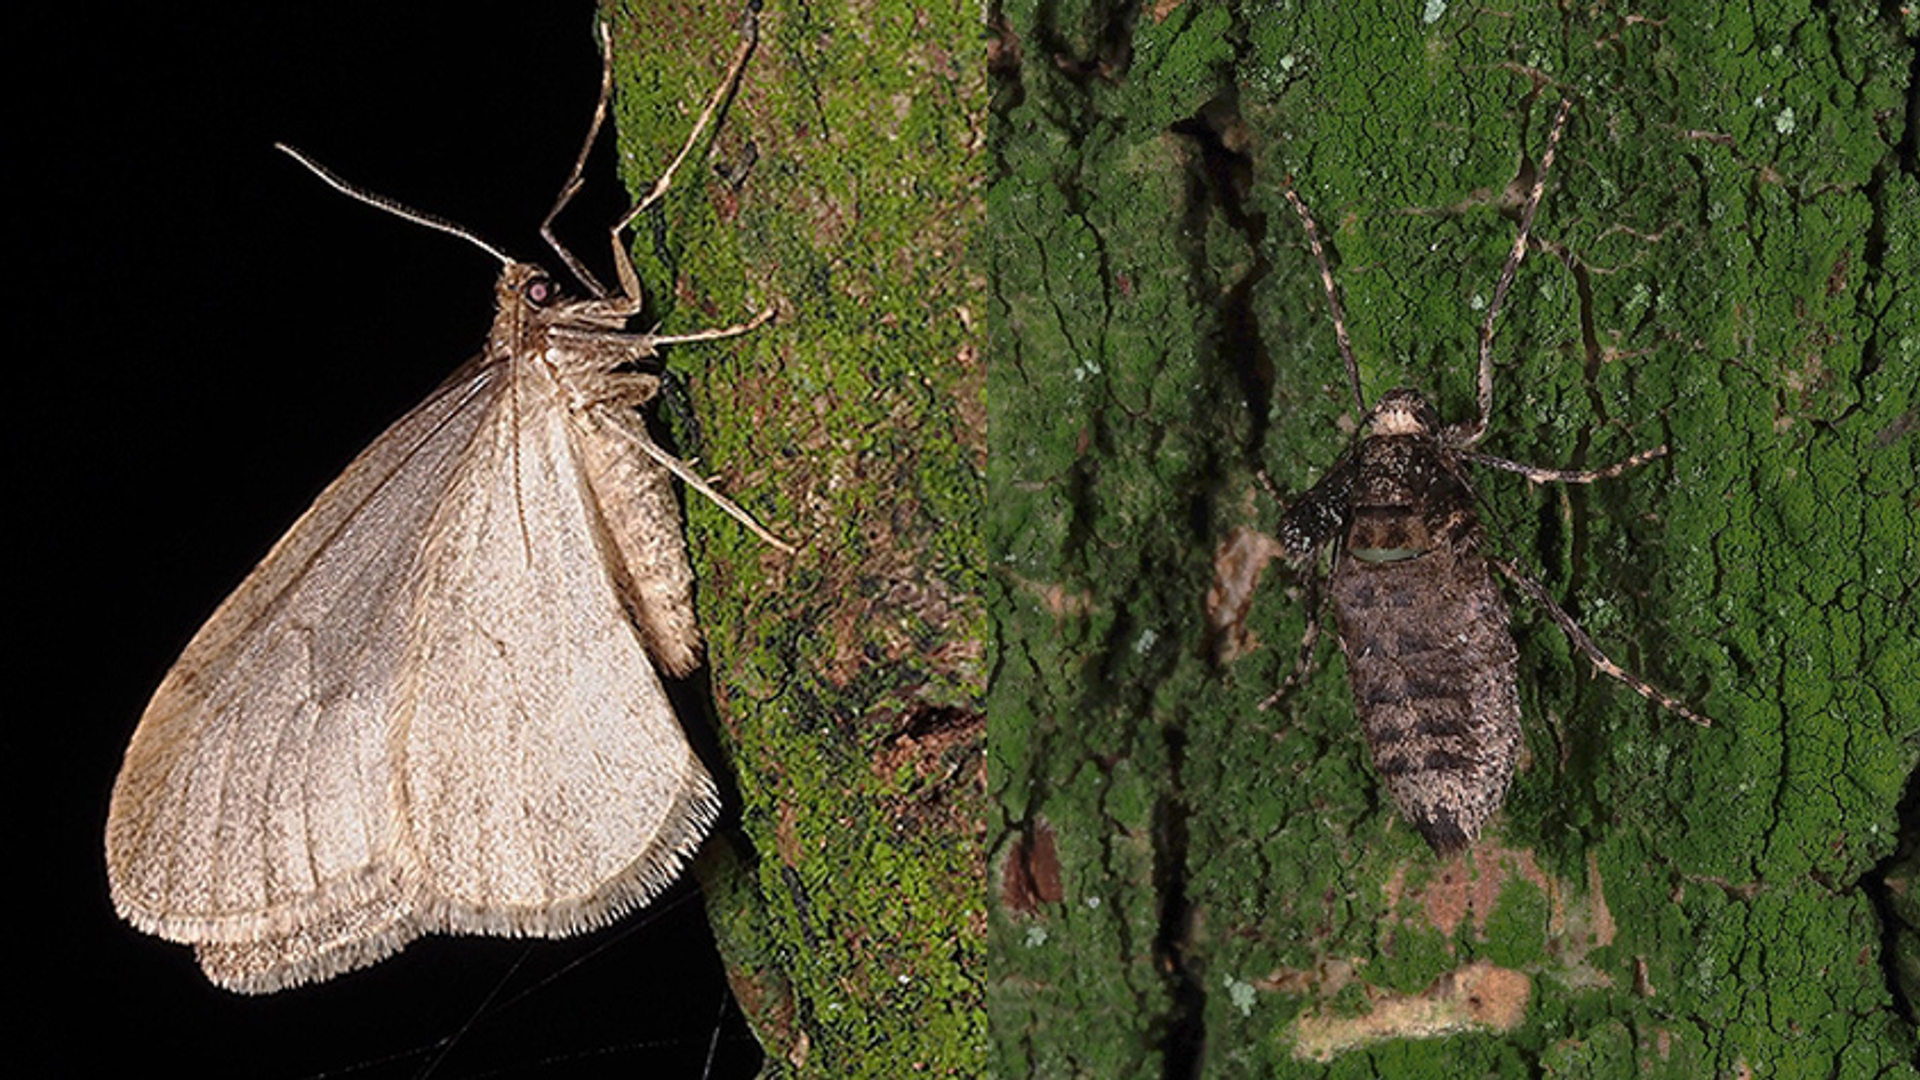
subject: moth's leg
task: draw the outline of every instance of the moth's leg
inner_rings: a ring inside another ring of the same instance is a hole
[[[694,445],[698,446],[698,419],[686,401],[683,383],[670,370],[646,371],[616,369],[595,372],[593,394],[576,400],[574,408],[604,416],[608,410],[617,410],[621,417],[615,422],[623,425],[630,423],[625,417],[627,413],[644,407],[660,398],[681,422],[694,428]],[[679,458],[689,468],[698,467],[699,457]]]
[[[1276,690],[1260,703],[1260,710],[1267,710],[1278,704],[1282,699],[1311,675],[1315,667],[1314,661],[1321,623],[1321,598],[1320,575],[1316,568],[1309,568],[1306,578],[1304,602],[1307,618],[1306,629],[1300,644],[1295,668]]]
[[[1610,466],[1593,470],[1563,470],[1543,468],[1479,453],[1469,452],[1462,454],[1466,459],[1482,465],[1520,474],[1535,482],[1588,483],[1612,477],[1664,455],[1668,449],[1665,444],[1643,451]]]
[[[1538,169],[1522,212],[1520,228],[1513,247],[1503,267],[1479,335],[1478,414],[1473,424],[1463,426],[1454,444],[1462,447],[1476,444],[1486,433],[1492,410],[1492,366],[1491,351],[1494,321],[1526,252],[1530,232],[1559,141],[1570,114],[1571,100],[1562,99]]]
[[[1265,469],[1258,470],[1256,477],[1275,502],[1285,507],[1277,538],[1290,565],[1305,567],[1307,623],[1294,671],[1259,707],[1264,710],[1272,707],[1310,675],[1321,625],[1319,573],[1314,559],[1345,525],[1354,470],[1349,459],[1344,459],[1289,507]]]
[[[719,340],[743,335],[763,325],[773,317],[774,311],[770,308],[748,320],[725,327],[671,335],[620,332],[560,325],[551,327],[548,332],[553,341],[564,345],[563,354],[582,358],[578,363],[578,371],[600,372],[622,363],[639,363],[656,359],[659,346],[685,344]],[[599,304],[613,306],[612,299]]]
[[[615,435],[626,441],[638,443],[643,437],[649,447],[659,448],[642,418],[636,418],[635,412],[665,395],[672,403],[684,392],[677,389],[668,394],[668,388],[681,385],[672,373],[663,369],[658,372],[622,370],[596,372],[595,393],[576,402],[575,409],[604,419],[605,423],[595,428],[612,427]],[[696,469],[700,462],[698,456],[675,459],[688,469]],[[696,418],[687,410],[684,420],[695,422]],[[710,486],[718,477],[708,477],[704,481]],[[651,450],[647,450],[649,457],[655,456]]]
[[[667,193],[676,172],[689,156],[714,116],[737,88],[741,74],[757,42],[758,2],[749,6],[743,22],[742,40],[720,84],[701,112],[684,145],[639,203],[613,226],[610,232],[610,240],[623,293],[636,312],[641,304],[641,286],[629,252],[621,240],[621,234],[633,221]]]
[[[554,221],[582,186],[584,169],[605,118],[610,99],[613,67],[610,28],[603,21],[596,24],[602,48],[602,78],[598,97],[588,132],[571,171],[553,205],[541,222],[540,234],[572,273],[597,298],[606,298],[607,291],[578,258],[562,244],[552,231]]]
[[[1313,255],[1316,259],[1333,318],[1337,344],[1346,367],[1357,414],[1363,417],[1367,412],[1356,362],[1352,350],[1342,304],[1315,222],[1304,203],[1294,190],[1290,175],[1286,181],[1283,194],[1301,220]]]
[[[1542,585],[1504,560],[1490,557],[1489,562],[1532,599],[1543,606],[1575,645],[1599,671],[1625,684],[1647,699],[1702,726],[1713,726],[1710,719],[1693,711],[1682,702],[1611,661],[1590,637],[1553,599]]]
[[[763,325],[773,317],[774,309],[768,308],[749,320],[721,328],[696,331],[673,335],[647,335],[649,345],[671,345],[718,340],[743,335]]]
[[[746,527],[764,542],[784,553],[793,554],[796,549],[767,530],[749,513],[715,489],[687,463],[658,446],[646,432],[641,415],[628,408],[606,409],[600,413],[614,420],[610,428],[615,434],[628,441]]]

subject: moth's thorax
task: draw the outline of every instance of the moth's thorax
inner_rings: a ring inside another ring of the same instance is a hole
[[[1446,452],[1435,437],[1429,434],[1374,435],[1364,439],[1354,452],[1358,468],[1349,503],[1355,508],[1417,508],[1425,504],[1434,478],[1445,470],[1441,459]]]
[[[1443,471],[1439,442],[1428,433],[1390,436],[1376,435],[1365,439],[1356,452],[1359,467],[1351,494],[1350,513],[1344,547],[1349,555],[1365,563],[1397,562],[1418,557],[1436,545],[1428,517],[1433,479]]]
[[[625,327],[636,305],[623,298],[575,298],[564,296],[558,281],[537,265],[510,261],[496,281],[496,313],[488,344],[489,353],[498,360],[515,359],[544,370],[577,408],[618,398],[633,406],[643,403],[657,391],[657,378],[644,372],[616,372],[616,368],[655,356],[652,334],[628,332]]]
[[[1409,388],[1397,388],[1385,394],[1369,415],[1367,423],[1370,434],[1377,436],[1401,436],[1430,435],[1439,429],[1437,414],[1421,394]]]
[[[1344,548],[1348,555],[1364,564],[1389,564],[1416,558],[1432,550],[1436,542],[1429,519],[1430,491],[1435,478],[1446,471],[1437,415],[1420,392],[1399,387],[1386,393],[1368,416],[1368,433],[1355,452],[1356,475],[1351,493]]]

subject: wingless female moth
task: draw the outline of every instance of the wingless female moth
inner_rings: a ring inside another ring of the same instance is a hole
[[[1531,227],[1571,105],[1562,101],[1521,214],[1519,230],[1480,330],[1477,415],[1471,422],[1442,425],[1428,401],[1414,389],[1393,389],[1368,411],[1339,296],[1317,227],[1289,181],[1285,196],[1300,218],[1324,285],[1356,408],[1365,419],[1363,436],[1335,467],[1287,510],[1278,529],[1280,548],[1294,565],[1312,567],[1320,551],[1333,544],[1332,566],[1326,584],[1359,718],[1376,768],[1400,812],[1439,855],[1454,854],[1471,844],[1504,800],[1521,744],[1516,672],[1518,656],[1509,628],[1509,611],[1491,571],[1496,570],[1544,608],[1597,668],[1664,707],[1703,725],[1710,721],[1611,661],[1539,583],[1508,561],[1487,553],[1465,464],[1469,462],[1522,474],[1535,482],[1589,483],[1621,473],[1667,452],[1662,445],[1609,467],[1588,472],[1539,468],[1471,451],[1488,430],[1493,401],[1492,340],[1494,321],[1526,252]],[[1299,668],[1265,704],[1269,706],[1297,682],[1311,658],[1319,621],[1311,612]],[[1309,571],[1309,595],[1316,607],[1320,586]]]
[[[584,147],[540,231],[591,297],[571,300],[540,268],[510,259],[465,230],[349,185],[290,148],[280,147],[345,194],[470,241],[501,261],[496,316],[484,350],[372,443],[320,496],[192,639],[142,715],[113,791],[105,840],[115,908],[139,930],[192,945],[212,982],[238,992],[269,992],[375,963],[427,931],[559,937],[601,925],[646,902],[675,878],[717,815],[716,787],[680,729],[655,668],[679,676],[698,665],[690,570],[670,476],[678,476],[781,550],[790,550],[651,440],[638,409],[658,393],[659,375],[642,370],[662,346],[729,338],[764,324],[771,310],[735,327],[675,335],[626,332],[643,294],[620,233],[660,198],[736,85],[756,41],[750,12],[741,45],[682,148],[643,200],[610,231],[621,291],[612,295],[555,239],[550,226],[574,194],[606,114],[611,86],[611,46],[603,27],[603,84]]]

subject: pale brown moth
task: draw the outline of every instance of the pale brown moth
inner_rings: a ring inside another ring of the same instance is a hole
[[[1479,335],[1477,412],[1473,420],[1444,425],[1424,396],[1410,388],[1393,389],[1368,410],[1340,299],[1315,221],[1289,182],[1284,194],[1302,224],[1322,280],[1363,435],[1326,475],[1288,507],[1278,531],[1280,549],[1294,565],[1310,568],[1323,550],[1333,550],[1326,585],[1359,719],[1376,769],[1400,813],[1439,855],[1452,855],[1472,844],[1504,800],[1521,749],[1518,656],[1495,570],[1543,607],[1596,668],[1663,707],[1699,724],[1710,722],[1677,699],[1613,663],[1535,579],[1487,550],[1467,463],[1520,473],[1537,482],[1588,483],[1609,478],[1667,453],[1662,445],[1597,471],[1541,468],[1473,451],[1488,431],[1493,405],[1492,343],[1495,318],[1520,266],[1571,103],[1561,102],[1522,210],[1518,233],[1499,277]],[[1311,612],[1298,670],[1262,706],[1276,702],[1307,670],[1318,631],[1317,612]],[[1321,583],[1309,572],[1309,596],[1318,598]]]
[[[550,226],[577,190],[611,94],[611,44],[604,44],[602,89],[584,147],[540,231],[590,296],[569,299],[539,267],[511,259],[462,229],[346,184],[292,149],[281,147],[344,193],[473,242],[501,261],[496,316],[484,349],[352,461],[195,635],[141,716],[113,791],[106,833],[107,870],[116,911],[139,930],[193,945],[207,977],[220,986],[252,994],[320,980],[378,961],[425,932],[558,937],[601,925],[650,899],[677,876],[718,813],[716,787],[678,724],[657,672],[682,676],[700,663],[688,560],[671,476],[678,476],[782,550],[789,550],[652,440],[637,409],[657,395],[659,376],[636,367],[667,345],[735,337],[765,323],[772,311],[736,326],[671,336],[624,330],[643,305],[638,275],[620,240],[623,229],[661,198],[738,81],[756,40],[750,12],[743,42],[679,152],[643,200],[610,231],[621,289],[611,294],[555,239]]]

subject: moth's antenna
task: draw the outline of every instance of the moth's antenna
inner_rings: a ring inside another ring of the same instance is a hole
[[[384,211],[421,225],[465,239],[494,257],[504,265],[510,265],[513,260],[466,229],[445,219],[413,209],[395,200],[349,183],[296,149],[284,143],[275,142],[275,148],[289,155],[339,192]]]
[[[1567,123],[1572,103],[1569,97],[1560,102],[1539,167],[1536,171],[1522,214],[1514,245],[1503,267],[1479,335],[1479,365],[1476,421],[1466,428],[1460,445],[1470,447],[1478,443],[1487,432],[1492,408],[1492,344],[1495,318],[1514,280],[1516,272],[1526,253],[1530,233],[1557,147]]]
[[[1312,252],[1318,265],[1334,323],[1337,344],[1348,374],[1358,416],[1364,418],[1369,412],[1363,393],[1357,364],[1352,350],[1343,307],[1314,219],[1294,189],[1291,176],[1286,177],[1283,194],[1301,220]]]

